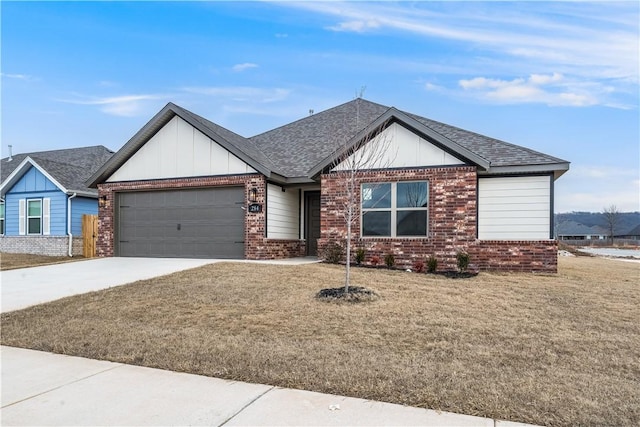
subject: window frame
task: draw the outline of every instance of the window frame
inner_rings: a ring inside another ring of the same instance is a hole
[[[387,238],[429,238],[429,221],[430,195],[429,180],[423,179],[422,180],[400,181],[386,181],[364,182],[360,184],[360,237],[364,239]],[[426,186],[426,207],[398,207],[397,198],[398,192],[397,188],[399,184],[409,184],[412,183],[424,183]],[[410,212],[413,211],[426,212],[425,234],[413,235],[397,235],[397,225],[398,212]],[[391,184],[391,206],[388,208],[364,208],[363,205],[364,186],[386,185],[384,184]],[[390,235],[367,235],[363,234],[364,220],[364,215],[368,212],[390,212]]]
[[[37,199],[26,199],[25,208],[25,234],[29,236],[30,235],[34,236],[43,234],[43,199],[39,198]],[[29,206],[30,202],[39,202],[40,206],[40,216],[29,216]],[[30,219],[34,219],[39,217],[39,233],[34,233],[30,232]]]
[[[1,205],[0,212],[0,235],[4,235],[5,234],[6,220],[6,203],[4,200],[0,200],[0,207]]]

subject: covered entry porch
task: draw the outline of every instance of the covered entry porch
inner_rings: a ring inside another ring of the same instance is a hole
[[[318,256],[318,250],[317,242],[320,237],[320,207],[321,203],[319,186],[293,187],[285,187],[271,183],[267,183],[266,200],[266,238],[272,243],[278,240],[286,241],[297,240],[303,245],[300,251],[300,256]]]

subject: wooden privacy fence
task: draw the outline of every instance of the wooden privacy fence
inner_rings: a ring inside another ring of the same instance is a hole
[[[83,215],[82,218],[83,249],[83,257],[88,258],[95,257],[96,253],[96,248],[98,232],[98,215]]]

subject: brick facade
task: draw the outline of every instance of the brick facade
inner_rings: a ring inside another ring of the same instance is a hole
[[[478,240],[469,250],[471,263],[479,270],[489,270],[523,272],[540,272],[553,273],[557,272],[557,256],[558,246],[556,240],[529,241],[488,241]]]
[[[553,241],[483,241],[477,239],[477,175],[475,167],[458,166],[360,172],[357,177],[359,184],[369,182],[425,180],[429,182],[428,236],[423,238],[359,237],[360,224],[358,215],[353,226],[354,233],[353,248],[362,247],[366,250],[366,263],[375,255],[382,260],[386,254],[393,253],[398,267],[411,268],[417,260],[425,261],[430,255],[437,258],[440,270],[455,270],[457,265],[456,254],[460,251],[467,251],[470,256],[470,270],[528,271],[557,272],[557,243]],[[305,255],[306,244],[304,240],[266,239],[266,178],[259,174],[105,183],[98,186],[100,196],[106,196],[106,203],[99,207],[99,233],[97,245],[97,256],[114,256],[114,213],[116,193],[143,190],[162,190],[224,186],[244,186],[246,201],[251,188],[257,188],[257,202],[265,207],[261,213],[245,213],[245,259],[278,259]],[[340,203],[344,198],[344,183],[337,174],[323,174],[321,178],[321,237],[318,242],[319,252],[330,242],[344,242],[346,231],[344,221],[341,217]]]
[[[352,248],[363,247],[366,252],[365,264],[375,255],[382,261],[387,253],[393,254],[398,267],[410,269],[417,260],[425,261],[430,256],[437,258],[439,270],[455,270],[457,266],[456,254],[461,250],[470,253],[470,270],[531,271],[556,272],[557,268],[557,243],[553,241],[482,241],[477,239],[477,176],[475,167],[434,167],[399,170],[367,171],[357,174],[358,188],[362,183],[425,180],[429,182],[429,198],[428,237],[421,238],[360,237],[360,219],[358,214],[353,226]],[[321,205],[321,238],[318,243],[320,252],[330,242],[345,242],[346,228],[341,212],[345,196],[343,179],[337,174],[323,174],[322,178]]]
[[[97,256],[104,257],[114,256],[114,226],[116,194],[120,192],[158,190],[169,190],[193,188],[232,186],[243,186],[245,190],[245,200],[249,199],[249,190],[253,188],[257,189],[257,202],[265,207],[266,193],[266,180],[263,175],[255,174],[243,175],[219,176],[124,182],[104,183],[98,185],[99,197],[106,197],[106,202],[99,207],[99,233],[96,250]],[[300,256],[304,256],[305,246],[304,241],[296,240],[266,239],[266,208],[260,213],[246,213],[245,220],[245,259],[275,259]]]
[[[65,236],[0,236],[0,252],[13,253],[19,253],[52,256],[68,256],[68,250],[69,238]],[[83,256],[83,241],[82,237],[74,237],[72,243],[72,252],[73,256]]]

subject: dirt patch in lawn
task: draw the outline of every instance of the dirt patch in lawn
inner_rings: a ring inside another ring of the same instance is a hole
[[[0,270],[7,270],[53,264],[83,260],[86,258],[79,256],[72,257],[64,256],[49,256],[29,254],[24,254],[4,253],[0,253]]]
[[[463,280],[452,280],[440,276],[393,271],[358,269],[352,270],[353,284],[375,289],[381,298],[365,304],[328,304],[314,298],[319,289],[342,283],[343,267],[328,265],[282,266],[222,263],[70,298],[1,315],[2,344],[285,387],[304,389],[501,419],[549,425],[607,425],[630,426],[640,424],[640,272],[637,265],[592,258],[561,258],[558,275],[486,274]]]

